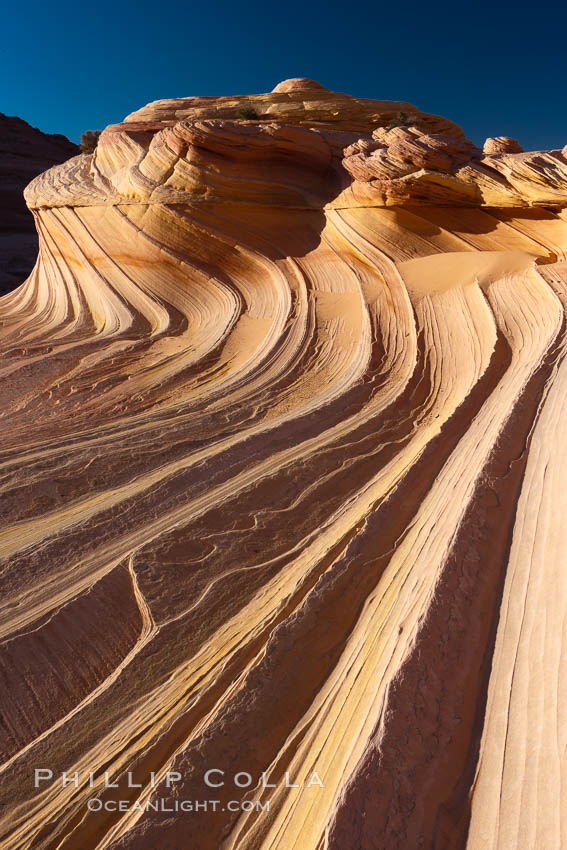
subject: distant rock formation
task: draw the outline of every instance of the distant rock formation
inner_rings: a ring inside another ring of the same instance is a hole
[[[261,95],[158,100],[103,131],[94,154],[76,156],[33,179],[25,193],[41,237],[40,259],[24,285],[0,300],[0,674],[0,846],[14,850],[463,850],[560,850],[567,834],[565,735],[567,728],[567,487],[567,151],[520,152],[511,140],[495,137],[478,149],[453,122],[404,103],[350,97],[296,77]]]
[[[78,147],[61,134],[44,134],[18,117],[8,117],[0,112],[0,295],[23,283],[31,271],[37,258],[38,240],[35,225],[23,197],[24,188],[38,174],[78,153]]]

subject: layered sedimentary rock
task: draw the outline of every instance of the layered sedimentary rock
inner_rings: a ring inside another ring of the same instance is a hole
[[[0,113],[0,296],[22,283],[32,271],[38,253],[38,239],[33,219],[23,199],[23,190],[32,179],[53,165],[64,161],[78,153],[78,147],[60,134],[46,134],[32,127],[20,118],[6,116]]]
[[[558,850],[566,827],[561,800],[565,724],[563,619],[567,600],[565,508],[567,161],[562,151],[522,153],[499,137],[481,151],[453,123],[405,104],[350,98],[300,78],[250,98],[190,98],[156,102],[103,131],[96,154],[80,156],[37,177],[25,192],[41,238],[39,262],[24,286],[0,301],[2,361],[1,535],[2,739],[0,834],[3,847],[228,850],[345,850],[439,848]],[[238,117],[243,105],[256,109],[253,121]]]

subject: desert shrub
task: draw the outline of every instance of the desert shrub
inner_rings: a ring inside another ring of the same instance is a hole
[[[97,146],[99,137],[100,137],[102,131],[97,129],[98,130],[87,130],[81,135],[80,148],[81,153],[89,154],[94,152]]]
[[[414,116],[409,116],[404,112],[400,112],[397,116],[391,119],[387,126],[388,130],[392,129],[396,127],[406,127],[411,125],[414,120]]]
[[[245,120],[256,120],[260,117],[256,109],[251,105],[245,105],[239,109],[238,113],[238,117]]]

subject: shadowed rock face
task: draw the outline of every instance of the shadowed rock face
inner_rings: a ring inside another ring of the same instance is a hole
[[[1,694],[0,840],[7,848],[149,850],[375,850],[438,848],[558,850],[565,828],[561,795],[565,720],[563,622],[566,600],[565,468],[567,168],[564,152],[519,153],[509,139],[495,137],[480,151],[450,122],[406,104],[353,98],[300,78],[282,82],[268,95],[157,101],[105,130],[94,155],[78,156],[34,179],[25,192],[40,235],[41,259],[24,285],[0,301],[2,428],[0,616]],[[253,105],[259,119],[239,119],[242,105]],[[34,767],[53,772],[35,789]]]
[[[60,134],[45,134],[16,117],[9,117],[0,113],[0,296],[23,282],[32,270],[37,257],[38,244],[37,235],[33,220],[23,198],[23,189],[36,175],[78,153],[78,147]]]

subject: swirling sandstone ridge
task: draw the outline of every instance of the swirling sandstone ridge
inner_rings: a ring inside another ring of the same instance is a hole
[[[188,98],[155,102],[105,130],[94,155],[80,155],[34,179],[25,192],[40,235],[40,259],[26,283],[1,301],[2,389],[1,509],[2,751],[0,786],[1,847],[136,850],[343,850],[441,848],[556,850],[565,843],[565,667],[567,591],[565,501],[567,151],[524,153],[513,140],[497,137],[478,150],[454,123],[402,103],[356,99],[299,78],[257,97]],[[174,811],[184,801],[219,800],[217,811]],[[207,787],[204,773],[224,770],[224,786]],[[230,811],[233,801],[262,801],[263,809]],[[34,787],[35,768],[52,771],[53,778]],[[243,104],[258,111],[253,121],[238,117]],[[93,797],[107,808],[88,810]]]

